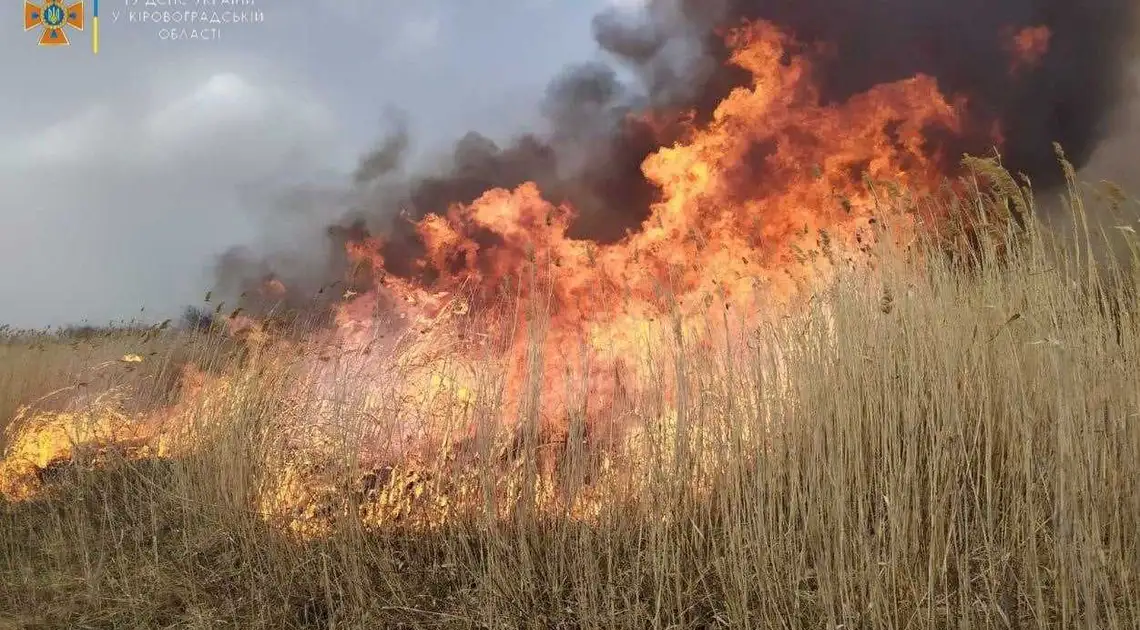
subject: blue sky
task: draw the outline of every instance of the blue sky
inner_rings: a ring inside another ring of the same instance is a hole
[[[73,45],[65,49],[40,48],[12,11],[7,34],[0,38],[0,67],[6,84],[0,112],[0,324],[40,326],[135,317],[144,305],[150,317],[163,317],[200,298],[211,282],[210,265],[219,253],[233,244],[258,244],[266,239],[265,225],[277,225],[276,244],[313,233],[337,211],[314,204],[286,211],[274,199],[293,186],[336,185],[386,129],[384,111],[393,105],[407,113],[418,155],[440,149],[471,128],[501,137],[530,125],[546,82],[567,64],[596,58],[589,19],[613,0],[419,0],[410,3],[385,0],[260,0],[254,6],[266,15],[263,23],[225,26],[221,41],[162,41],[156,24],[129,23],[127,0],[104,0],[100,9],[100,51],[96,57],[90,50],[90,31],[72,35]]]

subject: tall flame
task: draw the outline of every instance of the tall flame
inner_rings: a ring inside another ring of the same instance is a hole
[[[731,62],[752,74],[751,84],[733,91],[719,106],[709,124],[698,127],[689,123],[685,139],[652,154],[642,165],[644,176],[659,188],[662,196],[640,228],[612,245],[568,237],[576,209],[548,203],[535,183],[488,191],[469,205],[453,205],[414,224],[426,252],[415,262],[423,282],[388,275],[382,238],[349,241],[347,256],[377,279],[372,288],[341,305],[337,320],[344,334],[362,339],[378,309],[412,307],[420,321],[437,321],[444,305],[439,296],[463,296],[485,309],[503,286],[534,266],[536,283],[517,288],[524,308],[541,299],[552,313],[545,345],[549,357],[572,357],[584,337],[590,347],[618,358],[636,353],[639,335],[674,309],[685,319],[706,312],[709,298],[724,299],[741,313],[755,313],[795,297],[797,287],[824,279],[835,265],[864,255],[873,236],[868,228],[885,209],[864,181],[892,181],[920,191],[935,188],[946,171],[946,158],[926,146],[931,133],[959,133],[958,108],[941,94],[933,78],[922,76],[879,86],[836,106],[821,102],[807,58],[787,55],[789,39],[770,24],[759,22],[730,31]],[[521,327],[512,344],[516,366],[521,366],[525,332]],[[558,413],[557,388],[548,386],[554,413]],[[550,365],[548,378],[561,368]]]

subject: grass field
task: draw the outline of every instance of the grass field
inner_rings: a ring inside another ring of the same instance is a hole
[[[93,440],[69,450],[72,463],[39,462],[36,491],[0,502],[0,628],[718,628],[1140,628],[1140,321],[1132,263],[1115,264],[1084,221],[1097,203],[1131,213],[1132,204],[1118,195],[1080,200],[1073,182],[1067,203],[1077,231],[1057,236],[1030,213],[1021,226],[996,220],[951,262],[933,243],[908,253],[885,251],[877,275],[843,276],[801,311],[712,345],[676,338],[659,349],[657,379],[643,384],[640,397],[612,413],[628,430],[602,446],[597,427],[572,414],[557,457],[544,456],[537,433],[494,431],[497,385],[493,374],[463,396],[462,417],[483,423],[475,438],[374,467],[345,446],[361,438],[365,419],[409,417],[424,400],[394,396],[377,405],[346,392],[320,417],[344,430],[302,454],[283,438],[317,412],[299,394],[296,372],[281,357],[237,353],[229,342],[210,332],[126,333],[77,342],[13,335],[0,349],[0,412],[21,419],[7,428],[9,454],[20,445],[19,424],[34,416],[90,423],[93,416],[161,407],[178,398],[180,366],[197,364],[207,375],[201,394],[177,413],[193,430],[192,446],[160,452],[117,450]],[[979,208],[1016,207],[1022,193],[1006,187],[1000,197],[970,197]],[[1126,252],[1134,217],[1105,223]],[[282,526],[282,514],[306,521],[305,528]],[[724,314],[714,307],[708,334]],[[652,393],[669,386],[671,403]],[[539,383],[523,392],[537,401]],[[460,391],[437,395],[454,403]]]

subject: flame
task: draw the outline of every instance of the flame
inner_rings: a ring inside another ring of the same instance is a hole
[[[19,427],[9,435],[9,445],[4,458],[0,463],[0,494],[15,500],[30,497],[41,488],[44,472],[56,465],[76,459],[83,453],[95,452],[100,445],[115,444],[145,445],[149,436],[112,408],[95,407],[78,413],[59,413],[31,414],[28,408],[22,408],[13,420],[13,426]]]
[[[1053,32],[1046,26],[1024,27],[1012,35],[1007,45],[1012,57],[1010,72],[1016,74],[1022,70],[1035,67],[1049,50]]]
[[[15,500],[31,498],[42,488],[46,471],[76,463],[88,465],[98,464],[113,456],[134,459],[153,457],[166,458],[190,452],[199,444],[202,432],[210,428],[199,421],[206,409],[224,407],[235,383],[222,376],[212,376],[189,364],[182,368],[179,380],[180,396],[176,405],[145,413],[129,412],[124,392],[114,388],[72,411],[37,410],[31,406],[21,407],[6,429],[5,441],[7,445],[0,463],[0,496]]]
[[[533,268],[529,281],[515,289],[522,314],[540,305],[552,313],[544,341],[547,357],[572,357],[584,338],[589,349],[616,357],[636,355],[642,339],[676,311],[684,328],[706,311],[710,299],[725,300],[740,312],[753,313],[787,302],[834,271],[837,262],[863,256],[874,237],[872,224],[885,208],[865,181],[892,181],[920,191],[935,188],[946,171],[946,159],[927,148],[926,139],[932,128],[958,134],[961,102],[949,103],[931,77],[921,76],[876,87],[839,105],[824,105],[812,80],[810,61],[803,57],[785,58],[789,40],[773,26],[760,22],[729,32],[732,63],[752,73],[752,83],[733,92],[718,106],[711,122],[699,128],[690,123],[686,139],[653,154],[642,164],[645,177],[662,191],[642,227],[614,244],[604,245],[567,236],[576,210],[548,203],[535,183],[488,191],[469,205],[455,205],[414,223],[425,252],[415,265],[428,282],[403,279],[387,274],[383,239],[369,237],[347,243],[348,258],[377,280],[372,288],[340,306],[337,321],[343,332],[365,336],[376,306],[414,313],[417,323],[432,322],[445,310],[440,296],[463,295],[486,310],[510,283]],[[552,422],[566,411],[553,380],[562,366],[548,365],[544,379]],[[519,324],[509,345],[519,372],[512,381],[516,392],[522,382],[527,329]]]

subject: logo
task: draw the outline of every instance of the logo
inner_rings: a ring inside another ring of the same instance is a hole
[[[25,31],[38,27],[42,28],[39,45],[44,46],[66,46],[70,44],[65,27],[69,27],[82,31],[84,27],[84,5],[83,1],[76,2],[65,8],[60,0],[48,0],[41,6],[25,0],[24,5],[24,25]]]

